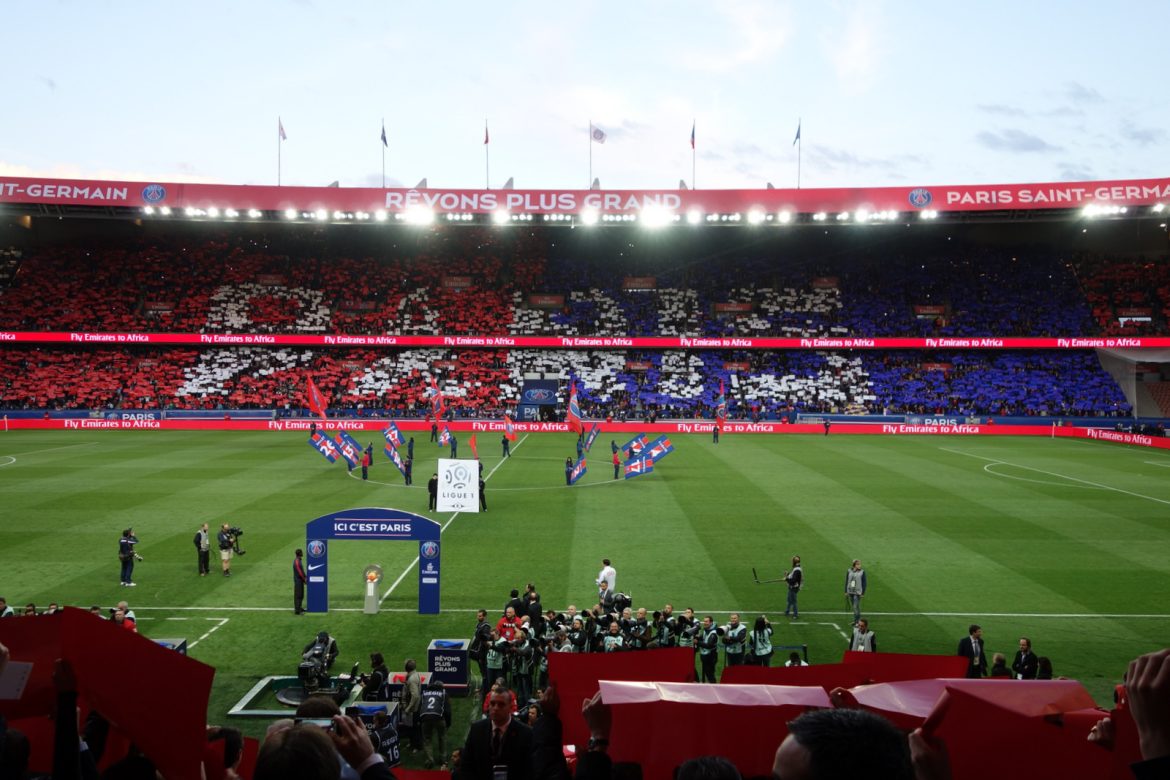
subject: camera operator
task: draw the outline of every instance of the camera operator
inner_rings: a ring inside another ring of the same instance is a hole
[[[615,652],[619,652],[626,649],[626,641],[620,629],[620,621],[614,620],[609,623],[608,632],[604,635],[603,642],[603,652],[608,653]]]
[[[512,687],[516,694],[518,701],[525,702],[530,698],[532,691],[532,674],[534,658],[534,644],[529,635],[530,630],[528,626],[521,626],[517,632],[511,646],[512,658]]]
[[[571,651],[575,653],[582,653],[587,652],[589,643],[589,634],[585,627],[585,624],[581,616],[573,617],[572,625],[567,635],[568,642],[571,647]]]
[[[495,680],[505,676],[505,653],[510,644],[500,636],[498,629],[492,628],[490,634],[490,640],[486,647],[486,654],[485,659],[487,672],[483,682],[485,690],[484,699],[485,703],[491,686]]]
[[[217,542],[220,553],[223,575],[226,577],[231,575],[230,566],[234,548],[236,544],[235,536],[231,533],[233,529],[227,523],[223,523],[220,530],[217,534]]]
[[[637,650],[647,649],[651,641],[651,629],[648,622],[646,609],[642,607],[637,610],[635,618],[629,625],[627,630],[629,641],[628,645],[630,649]]]
[[[121,587],[133,587],[137,584],[132,581],[132,574],[135,562],[143,559],[135,550],[135,546],[140,542],[134,534],[132,528],[125,528],[119,541],[119,551],[118,555],[121,566]]]
[[[362,696],[362,701],[371,702],[385,701],[384,686],[389,677],[389,671],[380,652],[374,652],[370,654],[371,672],[367,675],[360,675],[359,680],[363,687]]]
[[[302,653],[302,661],[298,675],[307,688],[316,685],[328,688],[329,680],[328,673],[339,653],[336,641],[325,631],[320,631],[311,642],[306,645]]]

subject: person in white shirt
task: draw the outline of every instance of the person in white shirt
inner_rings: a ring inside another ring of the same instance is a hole
[[[608,584],[608,589],[610,593],[616,593],[616,571],[612,565],[610,559],[606,558],[602,560],[603,566],[594,582],[599,586],[604,579]]]

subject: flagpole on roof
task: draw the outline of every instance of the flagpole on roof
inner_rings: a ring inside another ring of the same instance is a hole
[[[485,117],[485,131],[484,140],[485,162],[485,189],[490,189],[490,142],[488,127],[488,121]]]
[[[796,188],[800,190],[801,176],[801,156],[802,146],[801,142],[802,138],[801,129],[801,119],[798,117],[798,126],[794,140],[794,142],[797,146],[798,150],[798,171]]]
[[[591,188],[593,179],[592,168],[592,148],[593,144],[592,135],[593,126],[590,118],[587,134],[587,140],[589,147],[589,173],[587,189]]]
[[[281,158],[282,146],[282,142],[284,134],[282,122],[280,117],[278,114],[278,187],[281,186],[281,172],[282,162]]]
[[[696,156],[695,125],[695,120],[693,119],[691,139],[692,153],[692,181],[691,188],[692,190],[696,189],[696,179],[695,175],[696,163],[695,164]]]
[[[384,190],[386,186],[385,169],[385,159],[387,144],[387,139],[385,129],[385,122],[383,116],[382,121],[381,141],[382,145],[381,153],[382,159],[382,187]]]

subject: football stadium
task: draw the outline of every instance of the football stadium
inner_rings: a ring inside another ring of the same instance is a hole
[[[513,718],[548,729],[550,685],[561,697],[556,745],[579,770],[599,751],[659,779],[685,760],[718,753],[746,776],[768,776],[789,722],[808,709],[862,709],[946,744],[954,777],[1012,777],[1025,753],[1045,757],[1033,777],[1106,777],[1142,757],[1120,684],[1131,660],[1164,647],[1170,632],[1165,583],[1170,536],[1170,271],[1166,219],[1170,179],[978,185],[742,190],[485,190],[252,186],[10,177],[0,182],[0,487],[6,520],[0,527],[0,640],[9,649],[0,702],[9,729],[27,734],[33,770],[53,769],[54,707],[80,705],[86,745],[105,744],[100,767],[123,761],[132,742],[165,777],[224,776],[207,724],[241,732],[244,778],[272,721],[357,709],[398,777],[479,776],[449,756],[474,744],[488,704],[511,690]],[[600,690],[613,727],[580,716],[580,703]],[[1112,714],[1116,740],[1090,742],[1098,721]]]

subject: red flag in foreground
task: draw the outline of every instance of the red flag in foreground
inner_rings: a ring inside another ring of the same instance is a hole
[[[591,698],[598,690],[600,680],[654,681],[685,682],[694,680],[695,654],[692,648],[666,648],[626,653],[551,653],[548,657],[550,684],[555,684],[562,705],[563,743],[585,746],[590,736],[583,719],[579,715],[581,701]]]
[[[509,415],[505,414],[504,417],[505,426],[504,431],[504,436],[510,441],[516,441],[517,436],[513,422]]]
[[[469,438],[469,445],[474,459],[478,460],[477,445],[476,438],[475,434],[471,434]]]
[[[676,765],[688,759],[708,755],[724,756],[734,763],[744,777],[770,776],[776,750],[787,734],[787,723],[809,708],[826,708],[830,706],[828,695],[820,687],[794,687],[743,685],[708,685],[689,683],[622,682],[605,680],[600,683],[603,702],[611,707],[613,718],[610,753],[615,761],[639,761],[645,778],[670,778]]]
[[[134,742],[168,780],[200,780],[200,760],[204,752],[207,709],[214,669],[80,609],[66,608],[60,614],[0,621],[0,642],[10,647],[12,661],[33,663],[32,671],[20,700],[0,700],[0,713],[10,718],[48,715],[56,698],[51,676],[55,660],[59,658],[69,661],[77,677],[79,698],[108,719],[113,728]],[[143,697],[148,691],[166,692],[166,712],[163,718],[155,707],[146,706]]]

